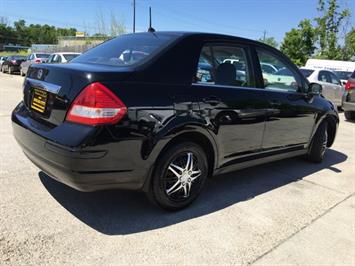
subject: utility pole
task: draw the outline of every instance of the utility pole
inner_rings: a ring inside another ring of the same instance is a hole
[[[133,0],[133,33],[135,33],[135,21],[136,23],[135,19],[136,20],[135,16],[136,18],[136,2],[137,1]]]
[[[265,42],[266,38],[266,30],[264,30],[263,37],[263,42]]]

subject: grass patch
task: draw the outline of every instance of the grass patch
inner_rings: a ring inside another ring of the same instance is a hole
[[[30,54],[29,52],[25,51],[15,52],[8,51],[4,52],[0,52],[0,56],[8,56],[17,55],[26,56]]]

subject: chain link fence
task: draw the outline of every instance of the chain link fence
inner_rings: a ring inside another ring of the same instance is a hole
[[[35,44],[31,46],[31,52],[53,53],[58,52],[69,52],[82,53],[89,49],[90,49],[105,41],[109,39],[108,37],[85,37],[81,38],[75,37],[60,37],[58,40],[58,44],[54,45],[39,44]]]

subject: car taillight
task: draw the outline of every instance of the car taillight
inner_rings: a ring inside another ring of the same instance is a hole
[[[41,59],[37,59],[36,58],[35,63],[41,63]]]
[[[355,88],[355,82],[351,82],[349,79],[345,85],[345,90],[350,90],[351,88]]]
[[[120,121],[127,112],[127,108],[121,100],[110,90],[102,84],[98,82],[96,82],[89,85],[77,96],[72,105],[65,120],[82,124],[91,125],[114,124]]]

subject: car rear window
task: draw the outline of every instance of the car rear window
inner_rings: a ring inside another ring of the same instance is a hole
[[[79,54],[63,54],[63,57],[68,61],[70,61],[75,58],[79,56]]]
[[[176,35],[168,34],[140,33],[134,34],[127,34],[108,41],[88,51],[74,59],[72,62],[79,63],[84,63],[99,64],[117,66],[127,66],[141,63],[150,58],[155,54],[163,49],[173,42],[177,37]]]
[[[335,72],[339,78],[339,79],[344,80],[345,80],[349,79],[352,73],[353,72],[341,71],[335,71]]]
[[[39,58],[48,58],[49,56],[49,54],[36,54],[36,57]]]
[[[315,70],[305,69],[300,69],[300,71],[307,79],[314,71]]]

